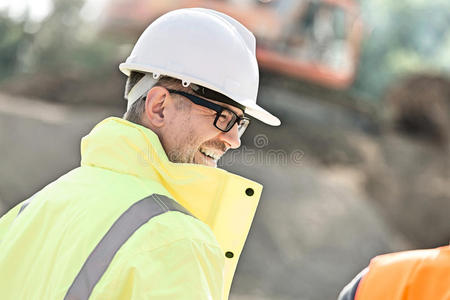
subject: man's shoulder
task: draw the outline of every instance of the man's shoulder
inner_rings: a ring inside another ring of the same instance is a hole
[[[177,211],[168,211],[152,219],[142,228],[145,235],[152,238],[152,242],[149,242],[149,246],[154,247],[159,247],[170,244],[179,240],[189,240],[195,243],[210,244],[208,245],[220,248],[214,235],[209,226],[204,223],[193,216]]]
[[[134,203],[121,217],[126,217],[127,212],[134,216],[137,211],[144,222],[142,229],[146,237],[151,237],[157,248],[165,244],[169,244],[179,240],[188,240],[215,245],[217,242],[210,228],[204,223],[191,214],[190,212],[171,197],[156,193],[154,193]]]

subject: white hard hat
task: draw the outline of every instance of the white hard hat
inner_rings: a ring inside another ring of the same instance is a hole
[[[245,107],[245,113],[270,125],[280,125],[280,120],[256,104],[259,79],[259,72],[255,52],[256,43],[254,35],[241,24],[232,18],[224,14],[213,10],[200,8],[189,8],[172,11],[160,17],[147,27],[136,43],[130,55],[125,62],[120,64],[119,69],[128,76],[132,70],[148,74],[130,92],[128,96],[128,106],[150,89],[149,85],[161,76],[168,76],[180,79],[186,87],[191,83],[202,86],[224,95],[241,105]]]

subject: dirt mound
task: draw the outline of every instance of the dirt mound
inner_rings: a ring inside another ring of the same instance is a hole
[[[424,74],[415,74],[405,78],[391,87],[386,97],[387,106],[390,111],[395,128],[409,135],[427,139],[441,145],[447,144],[450,139],[450,80],[441,76]]]
[[[9,94],[33,98],[46,99],[44,100],[57,103],[80,104],[98,104],[118,107],[126,101],[121,101],[126,78],[117,71],[119,70],[111,69],[108,74],[115,74],[106,80],[101,77],[92,76],[88,77],[80,73],[74,72],[66,72],[57,75],[48,73],[44,73],[29,75],[19,75],[6,81],[1,83],[1,90]]]

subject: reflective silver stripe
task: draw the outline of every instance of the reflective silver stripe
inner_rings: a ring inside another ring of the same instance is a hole
[[[118,218],[88,257],[69,289],[64,299],[67,300],[87,300],[90,296],[95,286],[105,272],[119,249],[132,235],[138,229],[152,218],[168,211],[178,211],[188,215],[192,215],[188,211],[175,201],[163,195],[154,194],[135,203]]]

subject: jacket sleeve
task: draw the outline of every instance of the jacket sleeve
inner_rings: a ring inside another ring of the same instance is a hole
[[[11,209],[4,215],[0,218],[0,245],[10,226],[18,214],[22,205],[22,203],[20,203]]]
[[[358,274],[350,283],[345,286],[338,296],[338,300],[355,300],[356,292],[360,282],[363,276],[367,273],[368,269],[369,268],[366,268]]]
[[[101,292],[101,299],[118,299],[141,300],[145,299],[160,300],[171,300],[176,299],[185,300],[218,300],[222,299],[223,289],[223,271],[224,259],[221,249],[217,246],[193,239],[185,239],[178,240],[159,248],[149,251],[145,251],[133,256],[126,262],[126,266],[115,282],[121,286],[112,286]],[[108,296],[110,292],[114,293]]]

